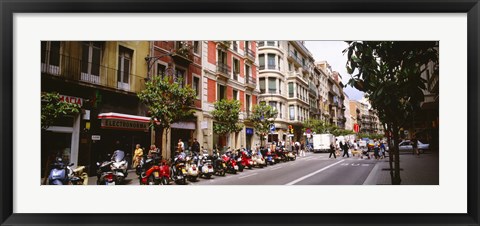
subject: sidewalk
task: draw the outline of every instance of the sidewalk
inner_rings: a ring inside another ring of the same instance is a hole
[[[418,156],[405,152],[400,154],[400,164],[401,172],[400,170],[401,185],[439,185],[439,152],[427,152]],[[378,160],[376,165],[371,172],[365,181],[363,185],[391,185],[391,180],[389,162],[388,157],[385,159]]]

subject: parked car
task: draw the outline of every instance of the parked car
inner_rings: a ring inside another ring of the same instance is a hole
[[[412,141],[408,140],[405,140],[399,143],[399,150],[402,151],[413,151]],[[429,144],[425,144],[420,141],[417,141],[417,146],[420,152],[423,153],[427,150],[429,149]]]

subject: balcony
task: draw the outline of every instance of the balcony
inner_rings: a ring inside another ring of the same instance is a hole
[[[245,52],[246,59],[253,63],[255,62],[255,52],[249,48],[247,48],[246,47]]]
[[[230,77],[231,70],[230,66],[229,66],[225,63],[221,62],[217,62],[217,75],[222,76],[225,78],[229,79]]]
[[[289,60],[294,63],[297,65],[295,66],[301,67],[303,64],[301,60],[298,56],[299,55],[296,55],[294,51],[289,51],[288,57],[288,61]]]
[[[91,62],[86,62],[74,57],[64,55],[60,55],[59,58],[60,59],[59,66],[50,64],[41,63],[41,68],[42,76],[49,76],[52,78],[63,79],[66,81],[75,82],[81,85],[94,87],[115,89],[132,93],[135,93],[145,89],[145,83],[146,77],[139,76],[131,73],[126,73],[113,68],[111,68],[105,65],[96,64]]]
[[[175,63],[180,65],[187,66],[191,63],[193,62],[193,54],[191,49],[185,49],[179,48],[174,51],[171,56],[173,60]]]
[[[245,78],[245,82],[247,86],[247,88],[250,88],[255,89],[256,87],[256,78],[251,77],[253,76],[247,75]]]
[[[225,49],[231,48],[230,47],[232,43],[232,41],[218,41],[216,42],[220,45],[218,46]]]
[[[311,93],[315,96],[319,95],[318,94],[317,92],[317,88],[313,83],[309,83],[309,89],[310,93]]]

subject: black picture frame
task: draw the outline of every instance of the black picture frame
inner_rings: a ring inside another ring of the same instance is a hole
[[[221,1],[217,0],[145,0],[141,1],[129,0],[69,1],[47,0],[0,0],[1,14],[1,57],[0,66],[2,73],[0,77],[1,91],[1,105],[0,114],[1,134],[0,138],[1,150],[0,154],[1,168],[0,182],[1,186],[0,198],[1,202],[0,222],[4,225],[65,225],[69,224],[84,225],[227,225],[305,225],[309,224],[322,225],[370,225],[374,224],[411,225],[478,225],[479,204],[479,166],[478,144],[479,86],[479,23],[480,5],[478,0],[413,0],[409,1],[387,0],[382,1],[372,0],[342,0],[338,1],[320,0],[306,0],[302,1],[286,0],[260,0],[256,1],[246,0]],[[13,17],[15,13],[82,13],[154,13],[168,12],[191,13],[264,13],[280,12],[285,13],[467,13],[468,33],[468,160],[468,213],[464,214],[21,214],[13,213],[13,154],[13,118],[15,114],[13,106]]]

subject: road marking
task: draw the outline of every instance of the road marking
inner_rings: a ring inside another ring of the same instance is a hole
[[[289,183],[285,184],[286,185],[292,185],[308,178],[329,168],[334,166],[335,165],[339,164],[344,161],[346,160],[342,160],[340,161],[335,163],[318,170],[314,172],[297,179]]]
[[[283,166],[279,166],[281,167],[272,168],[269,170],[277,170],[275,169],[283,168]]]
[[[259,174],[258,173],[254,173],[252,174],[240,177],[238,178],[244,178],[249,177],[255,175]]]

